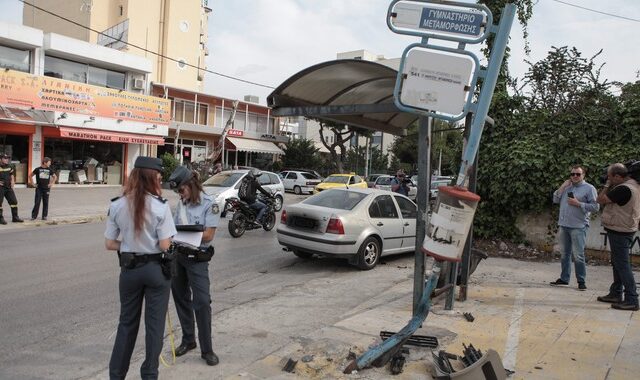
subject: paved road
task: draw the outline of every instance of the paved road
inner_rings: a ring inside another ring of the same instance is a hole
[[[103,378],[113,343],[119,309],[117,297],[117,278],[119,272],[114,254],[105,250],[103,244],[104,222],[72,225],[46,226],[1,231],[2,251],[0,255],[0,314],[2,341],[0,348],[0,379]],[[331,278],[341,274],[347,278],[358,272],[341,260],[325,260],[321,263],[304,261],[282,251],[275,238],[275,231],[268,233],[261,230],[250,231],[240,239],[233,239],[224,226],[218,230],[212,276],[215,314],[246,306],[257,300],[267,299],[283,289],[302,285],[316,279]],[[376,291],[372,289],[349,297],[335,311],[351,308]],[[134,361],[142,356],[143,341],[139,336]],[[309,329],[314,323],[311,315],[311,321],[300,327]],[[131,374],[137,374],[138,365],[132,364]],[[289,203],[300,199],[293,195],[287,198]],[[178,323],[173,312],[173,325]]]

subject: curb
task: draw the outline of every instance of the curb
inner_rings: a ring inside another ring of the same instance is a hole
[[[39,227],[46,226],[51,226],[67,224],[83,224],[87,223],[100,222],[106,220],[106,215],[92,215],[88,216],[67,217],[48,220],[44,221],[40,220],[31,221],[26,219],[24,223],[16,224],[17,223],[9,224],[4,227],[0,227],[0,231],[21,228]]]

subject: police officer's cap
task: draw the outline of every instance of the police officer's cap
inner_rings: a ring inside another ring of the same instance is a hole
[[[183,166],[178,166],[172,173],[169,178],[170,189],[177,189],[183,185],[187,182],[192,178],[193,174],[187,167]]]
[[[134,168],[141,168],[152,169],[161,172],[163,171],[162,160],[158,158],[152,157],[140,156],[136,158]]]

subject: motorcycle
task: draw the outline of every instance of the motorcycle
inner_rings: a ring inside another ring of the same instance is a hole
[[[228,224],[229,233],[236,238],[240,237],[244,234],[246,230],[250,230],[262,228],[266,231],[271,231],[274,227],[276,222],[275,207],[276,201],[274,197],[258,196],[259,200],[266,205],[266,209],[263,218],[262,224],[255,223],[257,214],[255,210],[251,209],[247,203],[235,197],[229,198],[225,200],[225,208],[220,217],[226,217],[227,212],[232,212],[233,216]]]

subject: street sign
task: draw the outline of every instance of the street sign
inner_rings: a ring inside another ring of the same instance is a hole
[[[459,53],[453,53],[415,44],[408,47],[402,57],[401,69],[396,87],[399,91],[399,96],[395,96],[401,106],[408,107],[419,110],[443,113],[463,117],[470,102],[471,89],[475,83],[475,70],[478,65],[477,59],[471,52]]]
[[[473,43],[480,42],[486,38],[487,30],[486,26],[491,22],[490,11],[486,10],[484,6],[474,4],[454,2],[431,2],[427,0],[395,0],[389,9],[388,23],[391,30],[398,33]]]

